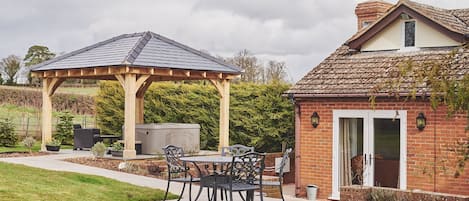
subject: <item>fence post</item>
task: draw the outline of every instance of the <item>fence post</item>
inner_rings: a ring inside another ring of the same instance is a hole
[[[25,137],[28,137],[29,125],[29,115],[26,120],[26,128]]]

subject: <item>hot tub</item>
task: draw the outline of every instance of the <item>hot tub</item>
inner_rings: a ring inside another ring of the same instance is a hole
[[[181,147],[184,149],[185,153],[196,153],[200,151],[200,124],[171,123],[153,123],[149,124],[136,124],[136,141],[142,141],[142,154],[162,154],[162,148],[169,144]]]

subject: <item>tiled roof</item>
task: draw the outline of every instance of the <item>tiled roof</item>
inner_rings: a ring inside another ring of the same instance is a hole
[[[297,97],[333,97],[350,96],[354,97],[369,96],[373,89],[381,84],[391,81],[392,73],[396,71],[400,65],[405,65],[409,60],[416,64],[420,64],[425,62],[440,61],[447,57],[455,48],[435,48],[421,49],[420,51],[410,52],[387,51],[371,52],[357,52],[346,46],[342,46],[311,71],[293,86],[287,93],[293,93]],[[454,75],[463,75],[469,73],[469,49],[461,47],[459,47],[454,62]],[[403,83],[400,93],[410,93],[410,88],[409,83]],[[421,86],[419,93],[425,93],[425,86]],[[387,95],[387,90],[377,92],[382,95]]]
[[[240,68],[224,62],[207,54],[157,34],[150,32],[143,32],[132,34],[124,34],[69,53],[34,66],[32,71],[39,71],[96,67],[129,66],[164,68],[209,71],[238,74],[242,72]]]
[[[389,9],[387,13],[377,20],[372,24],[366,28],[360,30],[349,39],[347,40],[347,44],[348,43],[357,39],[373,28],[373,26],[379,23],[390,14],[399,9],[399,7],[404,6],[409,8],[423,16],[446,28],[447,29],[456,33],[464,35],[469,34],[469,9],[456,9],[452,10],[440,8],[407,0],[403,0],[398,3]]]
[[[411,1],[405,1],[405,4],[412,8],[416,11],[425,16],[429,18],[443,26],[444,26],[449,29],[458,33],[465,34],[469,33],[469,31],[468,24],[464,21],[463,21],[453,14],[452,10],[445,9],[432,6]]]
[[[364,97],[369,96],[372,92],[376,95],[387,95],[388,91],[382,87],[380,91],[374,91],[380,86],[393,80],[393,73],[396,73],[400,65],[405,65],[408,61],[412,61],[417,66],[426,62],[444,61],[454,50],[457,53],[452,62],[453,71],[453,75],[461,77],[469,72],[469,48],[465,47],[457,47],[423,48],[418,51],[407,52],[397,51],[388,51],[362,52],[352,49],[346,44],[340,47],[327,58],[314,68],[291,88],[285,93],[293,94],[297,97]],[[469,9],[460,9],[450,10],[438,8],[405,0],[402,0],[390,10],[387,15],[391,13],[399,6],[403,4],[452,31],[455,31],[465,35],[469,34]],[[411,87],[409,81],[401,84],[400,93],[410,93]],[[354,40],[378,22],[374,22],[376,23],[352,36],[347,42]],[[418,91],[421,94],[425,94],[426,90],[425,86],[419,86]],[[381,19],[386,18],[385,14]]]

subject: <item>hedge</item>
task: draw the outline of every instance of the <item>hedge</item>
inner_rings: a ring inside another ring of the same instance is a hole
[[[60,93],[57,93],[52,96],[52,100],[53,108],[58,111],[70,111],[77,114],[94,114],[95,110],[94,104],[94,100],[92,96]],[[42,108],[42,92],[39,90],[24,88],[14,88],[0,87],[0,104],[6,103],[21,106],[25,106],[38,108]]]
[[[231,84],[230,113],[230,144],[242,144],[255,147],[259,151],[271,152],[280,151],[282,142],[286,142],[290,146],[294,145],[293,130],[293,106],[289,100],[281,95],[290,86],[285,84],[278,84],[264,85],[247,83]],[[183,123],[198,123],[201,127],[201,149],[216,150],[218,145],[219,104],[218,91],[208,82],[194,82],[186,84],[167,82],[153,83],[145,95],[145,109],[144,113],[145,123],[162,123],[166,122]],[[122,127],[124,120],[124,93],[122,87],[116,82],[103,80],[100,84],[100,89],[95,99],[96,103],[97,123],[104,134],[122,134]]]

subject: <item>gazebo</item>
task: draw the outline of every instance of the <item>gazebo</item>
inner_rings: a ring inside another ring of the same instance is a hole
[[[212,56],[152,32],[141,32],[143,33],[124,34],[63,55],[37,65],[32,68],[32,76],[42,78],[42,150],[45,150],[45,143],[51,140],[52,134],[52,108],[51,97],[62,82],[68,79],[118,80],[125,91],[124,151],[122,156],[127,159],[136,157],[135,144],[135,124],[144,123],[144,94],[153,81],[200,80],[209,80],[218,90],[220,99],[219,140],[219,147],[229,146],[229,112],[230,80],[238,77],[243,72],[240,68],[226,63]]]

